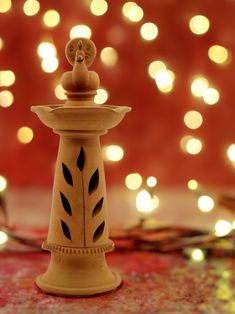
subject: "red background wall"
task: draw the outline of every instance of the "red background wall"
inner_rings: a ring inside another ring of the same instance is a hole
[[[157,176],[160,185],[183,185],[192,177],[202,183],[214,185],[235,185],[234,171],[226,156],[226,148],[235,141],[235,82],[235,68],[234,57],[227,66],[219,66],[209,60],[207,53],[209,47],[214,44],[221,44],[230,50],[232,57],[235,52],[235,1],[229,0],[216,1],[212,0],[160,0],[136,1],[144,9],[144,19],[138,23],[127,22],[123,17],[121,12],[124,1],[109,1],[109,9],[105,15],[98,17],[92,15],[86,2],[74,0],[66,1],[40,1],[41,6],[38,14],[31,17],[26,16],[22,9],[24,1],[16,0],[9,12],[0,15],[0,36],[4,41],[4,46],[0,53],[0,70],[12,70],[16,76],[16,83],[9,88],[14,94],[14,104],[8,108],[0,108],[0,174],[5,175],[12,186],[40,185],[45,186],[51,185],[53,178],[53,168],[56,156],[58,137],[45,127],[30,110],[30,106],[59,103],[54,94],[54,90],[62,73],[71,68],[64,57],[64,47],[69,39],[70,29],[77,24],[87,24],[93,30],[92,40],[96,43],[98,54],[92,68],[100,74],[101,86],[109,91],[109,104],[122,105],[130,105],[133,109],[119,126],[102,137],[102,144],[118,144],[124,148],[125,156],[120,162],[113,164],[105,163],[108,184],[123,184],[126,175],[131,172],[140,172],[145,178],[151,175]],[[155,59],[164,60],[176,76],[174,88],[170,94],[161,94],[147,72],[148,65]],[[220,92],[220,100],[215,106],[207,106],[200,100],[192,96],[190,86],[192,78],[198,74],[203,74]],[[57,49],[60,65],[57,71],[51,74],[41,71],[40,61],[36,53],[38,44],[47,39],[53,40]],[[188,134],[198,136],[203,140],[204,146],[200,154],[194,156],[186,154],[181,150],[179,144],[181,137]],[[188,23],[191,17],[197,14],[207,15],[212,25],[204,36],[196,36],[189,30]],[[183,115],[190,110],[199,110],[203,116],[204,122],[198,130],[191,131],[183,124]],[[142,23],[150,21],[156,23],[160,32],[155,41],[147,42],[140,38],[139,29]],[[99,53],[106,46],[112,46],[117,50],[119,57],[117,65],[112,68],[105,67],[100,60]],[[60,12],[61,20],[57,27],[49,29],[42,25],[43,12],[52,8]],[[17,130],[24,125],[31,127],[34,132],[34,140],[26,145],[19,143],[16,137]],[[115,43],[115,38],[109,38],[113,27],[119,27],[125,38],[121,44]]]

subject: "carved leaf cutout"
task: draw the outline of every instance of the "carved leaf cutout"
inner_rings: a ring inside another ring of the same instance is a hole
[[[95,216],[101,211],[104,199],[103,196],[98,202],[94,208],[93,211],[92,216],[94,217]]]
[[[62,162],[63,174],[66,181],[69,185],[73,186],[73,181],[71,173],[67,166],[63,163]]]
[[[72,210],[70,204],[68,200],[62,192],[60,192],[61,199],[64,209],[68,215],[69,214],[71,217],[72,215]]]
[[[80,171],[82,171],[84,167],[85,161],[85,153],[83,148],[82,146],[77,160],[77,165]]]
[[[103,233],[105,225],[105,222],[103,221],[96,230],[93,236],[93,242],[97,241],[98,240],[99,240]]]
[[[61,219],[61,224],[63,232],[66,238],[69,238],[67,239],[71,240],[71,236],[69,228],[66,223],[62,220]]]
[[[99,182],[99,172],[97,168],[96,170],[93,174],[90,180],[88,189],[89,193],[90,194],[96,190],[98,186]]]

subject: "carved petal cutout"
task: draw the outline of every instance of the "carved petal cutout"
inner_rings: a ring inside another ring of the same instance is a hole
[[[99,173],[98,168],[93,174],[90,180],[88,189],[89,193],[90,194],[96,190],[98,186],[99,182]]]
[[[96,230],[93,236],[93,242],[97,241],[98,240],[99,240],[103,233],[105,225],[105,222],[103,221]]]
[[[62,220],[61,219],[61,224],[63,232],[66,238],[69,238],[67,239],[71,240],[71,236],[69,228],[66,223]]]
[[[70,205],[69,202],[65,196],[61,191],[60,193],[61,199],[64,209],[68,215],[69,214],[71,217],[72,215],[72,210]]]
[[[85,161],[85,155],[83,147],[82,146],[77,160],[77,165],[80,171],[82,171],[84,167]]]
[[[102,197],[98,202],[94,208],[93,211],[92,216],[94,217],[95,216],[101,211],[103,203],[104,198]]]
[[[64,177],[66,181],[69,185],[73,186],[73,181],[72,176],[69,169],[68,168],[64,163],[62,163],[63,173]]]

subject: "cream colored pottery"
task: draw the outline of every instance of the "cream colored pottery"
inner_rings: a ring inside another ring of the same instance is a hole
[[[66,47],[66,55],[69,61],[73,66],[73,70],[64,74],[61,80],[62,84],[66,90],[67,99],[64,105],[35,106],[30,109],[36,113],[42,122],[60,136],[60,140],[55,172],[51,213],[48,236],[42,247],[51,252],[51,259],[47,271],[36,278],[36,285],[46,293],[65,296],[86,296],[109,292],[116,289],[121,283],[121,277],[109,269],[105,259],[105,253],[114,250],[114,244],[109,238],[109,230],[107,216],[107,201],[105,179],[100,143],[100,135],[105,134],[107,130],[116,126],[120,123],[126,113],[132,109],[128,107],[104,105],[99,106],[94,103],[95,88],[99,87],[99,79],[97,73],[88,71],[87,66],[91,64],[95,55],[95,46],[89,39],[77,38],[70,41]],[[88,58],[85,57],[88,50]]]

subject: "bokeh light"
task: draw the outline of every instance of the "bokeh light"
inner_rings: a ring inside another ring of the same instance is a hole
[[[202,144],[201,140],[190,135],[185,135],[187,136],[182,137],[180,141],[180,146],[183,151],[190,154],[194,155],[199,154],[202,148]]]
[[[198,248],[194,248],[196,249],[192,249],[191,253],[191,257],[192,261],[197,262],[201,262],[205,260],[205,252],[202,250]]]
[[[218,91],[214,88],[210,88],[206,89],[203,95],[203,99],[205,103],[209,105],[213,105],[217,103],[219,101],[220,95]]]
[[[227,156],[230,161],[235,162],[235,144],[231,144],[227,149]]]
[[[157,179],[153,176],[149,176],[151,177],[148,177],[146,182],[147,184],[147,186],[152,187],[156,186],[157,184]]]
[[[0,36],[0,50],[2,50],[4,46],[4,41]]]
[[[5,13],[11,9],[12,4],[11,0],[0,0],[0,13]]]
[[[43,23],[48,27],[52,27],[50,28],[57,26],[59,24],[60,20],[60,16],[58,12],[55,10],[51,9],[47,11],[46,11],[43,16]]]
[[[58,84],[55,88],[55,94],[57,98],[61,100],[65,100],[66,98],[65,91],[62,85],[60,84]]]
[[[78,37],[84,38],[88,38],[89,40],[90,36],[91,38],[92,32],[89,26],[85,25],[75,25],[70,31],[70,38],[72,39]]]
[[[12,92],[11,92],[7,90],[4,90],[0,92],[0,106],[4,107],[5,108],[9,107],[13,104],[14,100],[14,96],[13,96]]]
[[[147,190],[142,190],[137,194],[136,201],[136,206],[137,210],[141,213],[150,213],[154,211],[159,205],[159,199],[156,195],[152,196],[150,194]]]
[[[211,60],[216,63],[221,64],[225,63],[228,59],[229,53],[228,55],[228,51],[225,47],[218,45],[214,45],[210,47],[208,51],[208,55]]]
[[[98,90],[97,88],[97,93],[94,98],[94,102],[97,104],[103,104],[107,101],[108,97],[108,93],[105,89],[101,88],[99,88]]]
[[[38,47],[37,50],[38,55],[42,58],[50,58],[56,56],[56,49],[54,45],[55,44],[53,44],[49,42],[41,42]]]
[[[194,34],[198,35],[202,35],[206,33],[209,29],[210,25],[209,19],[205,16],[201,15],[196,15],[191,18],[189,24],[190,29]]]
[[[0,245],[2,245],[8,241],[8,236],[4,231],[0,231]]]
[[[100,57],[103,64],[107,66],[113,66],[117,63],[118,59],[118,55],[117,50],[111,47],[105,47],[107,48],[103,48],[100,54]]]
[[[165,63],[159,60],[154,60],[156,61],[151,62],[148,68],[148,72],[151,78],[155,79],[156,77],[156,75],[159,71],[166,70],[166,66]]]
[[[41,66],[44,72],[49,73],[55,72],[57,69],[59,65],[59,63],[58,59],[54,56],[52,57],[43,59],[41,63]]]
[[[6,71],[0,71],[0,86],[10,86],[14,84],[15,82],[15,75],[13,71],[9,70],[4,70]]]
[[[92,13],[93,14],[97,16],[99,16],[103,15],[107,12],[108,8],[108,3],[104,0],[93,0],[90,5],[90,9]]]
[[[102,151],[104,158],[104,160],[115,162],[119,161],[123,158],[124,154],[124,152],[123,148],[117,145],[111,145],[103,147]]]
[[[25,126],[20,128],[19,129],[17,133],[17,138],[19,142],[23,144],[27,144],[31,142],[33,138],[34,134],[33,135],[33,130],[30,128]]]
[[[151,22],[146,22],[148,23],[145,23],[141,26],[140,33],[143,39],[148,41],[153,40],[157,37],[158,33],[158,29],[157,25]]]
[[[197,190],[198,186],[198,182],[194,179],[190,179],[187,183],[188,188],[191,190]]]
[[[206,213],[211,211],[214,207],[214,202],[213,198],[207,195],[201,195],[198,199],[198,206],[199,210]]]
[[[132,173],[128,175],[127,175],[125,179],[125,183],[128,189],[132,190],[136,190],[136,189],[140,188],[140,187],[142,184],[142,176],[138,173]]]
[[[209,84],[207,79],[203,77],[199,76],[194,79],[191,85],[191,91],[194,96],[198,97],[202,97],[204,93],[207,89]]]
[[[215,232],[216,236],[220,237],[225,236],[231,232],[232,230],[232,224],[229,222],[225,220],[221,219],[217,221],[215,225]]]
[[[126,17],[132,22],[138,22],[143,19],[144,14],[143,10],[140,6],[136,5],[132,5],[132,7],[131,5],[127,12],[127,16]]]
[[[0,175],[0,192],[3,192],[7,187],[7,180],[4,176]]]
[[[25,2],[23,6],[23,10],[24,12],[27,16],[31,16],[35,15],[39,12],[40,8],[40,3],[36,0],[29,0],[25,1]]]
[[[202,149],[202,143],[200,139],[196,138],[192,138],[188,140],[186,144],[186,150],[189,154],[194,155],[196,155],[200,153]]]
[[[155,76],[155,81],[157,85],[157,86],[161,92],[170,92],[173,88],[174,75],[172,71],[166,70],[161,70],[157,72]]]
[[[202,124],[203,120],[202,115],[197,111],[188,111],[184,116],[184,122],[187,127],[191,129],[195,129],[199,128]]]

